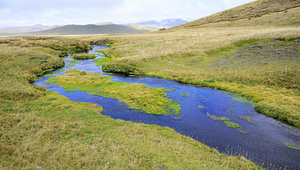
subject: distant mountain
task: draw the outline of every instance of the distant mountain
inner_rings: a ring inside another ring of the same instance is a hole
[[[160,22],[158,22],[154,20],[148,21],[137,23],[135,24],[138,25],[151,25],[162,26],[166,26],[171,27],[180,25],[189,22],[181,19],[165,19]]]
[[[135,28],[131,26],[113,24],[105,25],[97,25],[92,24],[88,25],[68,25],[46,30],[35,32],[28,33],[28,34],[33,35],[67,35],[86,34],[137,34],[149,32],[151,30],[147,29]]]
[[[110,22],[102,22],[94,24],[95,25],[112,25],[114,23]]]
[[[40,24],[36,24],[38,25],[28,26],[24,26],[8,27],[2,28],[0,29],[0,33],[22,33],[27,32],[40,31],[45,29],[49,27],[47,26],[42,25]]]

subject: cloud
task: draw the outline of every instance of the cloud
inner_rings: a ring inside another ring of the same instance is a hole
[[[163,19],[172,18],[178,18],[185,19],[189,21],[197,19],[229,8],[253,1],[254,0],[217,0],[213,1],[209,0],[153,0],[149,1],[133,0],[55,0],[0,0],[0,27],[19,25],[31,25],[40,23],[46,25],[86,24],[90,24],[99,22],[110,21],[116,23],[131,23],[151,20],[155,20],[159,21]]]

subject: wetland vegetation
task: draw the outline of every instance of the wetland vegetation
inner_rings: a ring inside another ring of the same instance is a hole
[[[55,78],[50,78],[48,82],[51,83],[56,83],[64,88],[69,91],[75,90],[79,90],[88,92],[89,94],[98,95],[110,98],[115,98],[122,102],[126,103],[130,109],[138,110],[150,114],[162,115],[171,114],[179,114],[180,106],[177,102],[172,100],[165,97],[166,95],[165,91],[168,91],[169,89],[160,88],[148,87],[144,84],[133,84],[121,82],[116,82],[111,80],[111,77],[103,76],[83,71],[75,70],[69,70],[63,75],[59,76]]]
[[[91,103],[74,102],[54,92],[47,92],[46,88],[31,84],[40,75],[65,66],[62,57],[70,53],[86,51],[92,48],[89,44],[100,44],[112,46],[110,50],[104,51],[107,59],[95,60],[107,71],[150,76],[173,80],[184,83],[220,89],[241,95],[254,102],[257,111],[300,129],[300,54],[299,7],[299,1],[283,0],[274,2],[275,0],[253,2],[252,3],[198,20],[182,26],[151,33],[136,35],[116,35],[65,37],[0,37],[0,68],[1,72],[0,91],[0,169],[34,169],[38,168],[49,169],[93,169],[100,166],[104,169],[155,169],[159,167],[170,169],[197,169],[201,168],[214,169],[262,169],[252,162],[240,156],[235,157],[222,154],[197,141],[179,134],[169,128],[117,120],[101,115],[102,107]],[[155,112],[165,114],[171,109],[176,113],[180,110],[179,105],[165,97],[165,89],[151,88],[141,84],[129,84],[111,81],[108,77],[101,77],[90,73],[73,70],[62,76],[51,80],[69,90],[82,90],[97,95],[100,90],[103,96],[114,97],[125,102],[131,107],[151,114]],[[227,125],[236,128],[241,126],[226,119],[210,116],[211,118],[220,119]],[[260,15],[248,17],[248,11],[255,11]],[[159,100],[153,109],[149,104],[152,100]],[[286,142],[290,148],[299,149],[299,147]],[[132,90],[138,91],[130,96]],[[144,98],[149,95],[156,98]]]
[[[66,169],[96,168],[100,166],[104,169],[119,169],[144,168],[155,169],[159,167],[164,167],[169,169],[184,168],[193,169],[201,167],[205,168],[232,169],[262,169],[252,162],[241,157],[227,156],[197,141],[179,134],[170,128],[112,119],[110,117],[101,115],[102,107],[92,103],[74,102],[54,92],[47,92],[45,87],[41,87],[31,84],[37,76],[64,65],[64,61],[60,57],[65,51],[66,53],[88,49],[83,47],[89,42],[76,40],[72,37],[54,38],[56,39],[33,37],[0,38],[1,73],[0,108],[0,161],[0,169],[34,169],[38,168],[53,169],[59,168]],[[76,71],[72,71],[79,76],[90,76],[97,79],[97,75]],[[127,85],[135,89],[140,88],[146,90],[154,90],[143,85]],[[155,89],[156,93],[164,94],[165,89]],[[96,82],[110,82],[108,77]],[[72,63],[81,61],[66,61]]]

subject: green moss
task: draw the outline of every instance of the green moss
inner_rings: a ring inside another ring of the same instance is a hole
[[[208,108],[204,106],[202,106],[204,105],[199,105],[198,108],[203,109]]]
[[[242,126],[240,124],[229,121],[224,121],[224,124],[229,127],[234,128],[239,128]]]
[[[218,117],[210,115],[207,111],[207,116],[208,116],[214,120],[217,121],[230,121],[230,119],[226,117]]]
[[[239,133],[245,134],[249,134],[249,133],[242,130],[240,130]]]
[[[238,117],[247,121],[247,122],[251,122],[256,120],[247,116],[241,115],[235,115]]]
[[[67,90],[77,90],[86,91],[90,94],[96,95],[100,95],[106,97],[119,99],[121,101],[126,103],[130,109],[142,111],[148,114],[155,114],[159,115],[166,114],[178,114],[181,109],[179,104],[171,99],[165,98],[167,89],[161,88],[154,88],[148,87],[144,84],[133,84],[121,82],[115,82],[111,80],[111,77],[106,77],[92,73],[88,73],[76,70],[70,70],[64,75],[62,75],[55,78],[49,79],[47,83],[56,83],[60,86]]]
[[[79,53],[81,54],[74,54],[70,57],[76,60],[82,60],[93,59],[97,57],[93,54],[83,53]]]
[[[185,92],[180,92],[180,95],[187,96],[189,96],[189,93]]]
[[[102,58],[93,60],[97,65],[97,66],[101,66],[104,65],[104,64],[112,61],[112,59],[110,58],[104,57],[106,58]]]
[[[300,46],[299,46],[294,50],[300,51]]]
[[[248,44],[252,44],[260,42],[260,39],[250,39],[246,40],[242,40],[234,43],[235,46],[240,47],[244,46]]]
[[[56,76],[52,74],[49,74],[45,75],[45,77],[52,77]]]
[[[70,63],[71,64],[81,63],[81,61],[73,60],[64,60]]]
[[[286,146],[288,146],[290,148],[300,150],[300,143],[298,148],[297,146],[296,146],[288,142],[284,142]]]

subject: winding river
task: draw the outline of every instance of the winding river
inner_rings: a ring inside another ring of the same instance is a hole
[[[282,123],[258,113],[254,109],[254,105],[249,101],[241,101],[239,96],[223,91],[183,84],[168,80],[146,77],[127,77],[103,72],[101,66],[97,66],[92,60],[82,60],[78,63],[71,67],[69,62],[66,61],[66,65],[63,72],[54,74],[55,76],[63,74],[69,69],[74,69],[96,73],[103,75],[115,76],[114,80],[132,83],[143,83],[150,87],[164,87],[168,89],[174,89],[174,91],[167,91],[167,95],[173,100],[177,100],[181,107],[180,115],[164,115],[160,116],[154,115],[150,115],[133,110],[128,109],[128,107],[119,104],[117,99],[105,98],[100,96],[90,95],[85,92],[76,91],[74,92],[65,92],[63,88],[56,85],[51,85],[45,84],[49,77],[43,77],[34,83],[39,86],[44,86],[50,91],[56,91],[74,101],[87,102],[92,102],[103,106],[104,109],[102,113],[116,119],[120,119],[128,121],[151,124],[155,124],[172,128],[179,133],[190,137],[211,147],[216,148],[219,152],[231,155],[241,155],[251,160],[262,167],[269,169],[300,169],[300,150],[289,148],[284,142],[288,142],[296,146],[300,143],[300,130]],[[222,121],[216,121],[209,117],[207,113],[219,117],[223,116],[229,118],[234,122],[242,125],[240,129],[227,127]],[[96,53],[98,58],[105,57],[97,52],[95,50],[109,48],[105,46],[94,46],[94,49],[89,51],[89,53]],[[63,60],[73,60],[70,55]],[[204,108],[198,108],[199,104]]]

